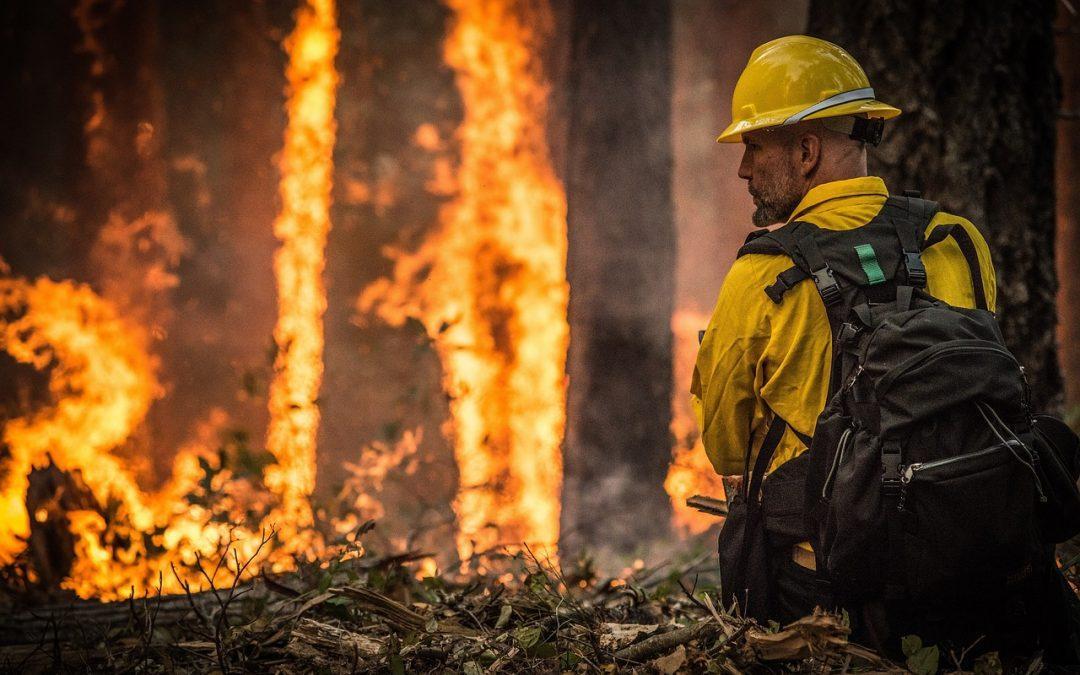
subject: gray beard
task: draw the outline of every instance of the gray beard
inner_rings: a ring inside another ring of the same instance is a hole
[[[764,202],[755,210],[752,216],[752,221],[755,227],[761,228],[785,221],[789,218],[797,205],[798,201],[788,204],[772,204]]]

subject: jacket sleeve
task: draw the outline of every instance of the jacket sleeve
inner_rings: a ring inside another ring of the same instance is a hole
[[[706,453],[716,471],[722,475],[740,474],[758,410],[757,399],[759,367],[768,338],[760,275],[756,267],[758,255],[751,255],[737,259],[724,281],[715,308],[700,345],[691,384],[692,403],[699,416],[698,420]]]
[[[813,284],[805,281],[789,291],[779,305],[770,302],[762,290],[792,263],[783,257],[750,255],[739,258],[723,284],[717,304],[701,345],[692,382],[692,394],[700,411],[699,425],[705,450],[716,471],[724,476],[743,472],[747,446],[753,448],[752,460],[774,413],[784,418],[793,429],[807,436],[813,433],[818,412],[824,407],[831,362],[831,337],[825,309]],[[778,448],[769,468],[773,469],[805,450],[799,438],[789,430]]]

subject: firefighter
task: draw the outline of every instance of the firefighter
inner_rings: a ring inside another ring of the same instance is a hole
[[[731,123],[716,141],[745,145],[737,175],[745,181],[754,203],[753,224],[758,228],[798,220],[831,230],[856,229],[873,219],[890,195],[882,179],[867,173],[867,145],[877,145],[885,121],[900,115],[902,111],[877,99],[860,64],[836,44],[806,36],[788,36],[761,45],[752,54],[734,90]],[[830,381],[832,338],[825,308],[813,283],[795,284],[778,304],[763,294],[792,263],[783,256],[749,254],[738,258],[725,278],[710,321],[703,333],[690,389],[706,452],[715,470],[724,476],[729,495],[741,490],[741,475],[753,464],[764,441],[776,444],[767,472],[774,473],[805,450],[827,398]],[[996,296],[995,274],[987,244],[977,229],[965,218],[939,211],[927,228],[928,237],[939,224],[958,224],[969,236],[968,255],[953,238],[923,252],[929,294],[954,306],[976,307],[976,300],[994,312]],[[766,589],[748,589],[749,596],[768,597],[767,617],[783,622],[811,613],[815,606],[830,607],[830,589],[816,573],[815,555],[808,542],[767,535]],[[777,417],[786,422],[780,438],[766,439]]]

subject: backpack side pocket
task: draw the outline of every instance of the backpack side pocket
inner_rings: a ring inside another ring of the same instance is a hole
[[[1043,537],[1048,543],[1061,543],[1080,533],[1080,491],[1077,487],[1077,480],[1080,476],[1080,439],[1063,421],[1048,415],[1035,415],[1033,422],[1034,443],[1033,447],[1038,459],[1038,466],[1047,501],[1038,506],[1038,517]]]

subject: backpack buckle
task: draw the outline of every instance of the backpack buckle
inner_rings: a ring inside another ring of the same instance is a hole
[[[882,452],[882,465],[883,469],[882,478],[882,490],[883,496],[890,498],[894,498],[898,496],[902,487],[900,470],[901,464],[901,454],[898,452]]]
[[[812,277],[817,288],[826,306],[831,306],[837,303],[841,298],[840,288],[830,267],[827,265],[822,268],[812,272]]]
[[[840,327],[838,331],[836,341],[839,346],[844,346],[857,337],[861,329],[849,322],[845,322]]]
[[[921,260],[921,256],[918,252],[904,251],[903,254],[909,285],[916,286],[921,288],[926,286],[927,280],[927,274],[924,266]]]

